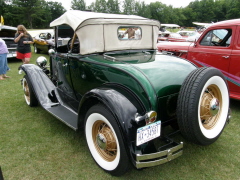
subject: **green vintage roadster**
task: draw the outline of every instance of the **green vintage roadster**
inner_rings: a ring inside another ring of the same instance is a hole
[[[138,169],[159,165],[170,161],[183,154],[183,143],[175,140],[176,135],[181,133],[187,141],[201,145],[210,145],[218,139],[230,117],[229,110],[229,98],[228,87],[222,73],[214,68],[198,68],[187,60],[167,55],[161,54],[156,51],[156,46],[160,25],[158,21],[131,15],[122,15],[98,13],[70,10],[49,24],[54,30],[55,44],[54,49],[49,50],[50,58],[48,67],[46,58],[40,56],[36,61],[38,65],[30,64],[20,66],[25,73],[22,82],[26,103],[30,106],[35,106],[39,104],[47,111],[73,129],[84,131],[89,150],[93,158],[99,167],[114,176],[119,176],[128,171],[132,165]],[[58,41],[63,35],[69,39],[65,46]]]

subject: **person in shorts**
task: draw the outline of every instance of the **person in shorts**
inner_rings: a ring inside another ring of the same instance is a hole
[[[17,28],[17,32],[16,32],[14,40],[17,45],[17,58],[20,59],[21,59],[23,64],[28,64],[30,62],[31,54],[31,49],[30,44],[33,44],[33,39],[30,34],[29,34],[24,26],[25,25],[18,25]],[[19,67],[19,75],[20,73],[21,75],[22,71]]]

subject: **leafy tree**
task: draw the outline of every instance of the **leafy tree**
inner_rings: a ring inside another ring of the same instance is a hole
[[[196,20],[197,18],[196,19],[197,15],[197,12],[192,9],[194,8],[187,7],[182,9],[182,13],[181,14],[186,18],[182,18],[181,23],[178,24],[182,26],[187,26],[189,27],[193,25],[192,22],[198,21]]]
[[[120,14],[119,1],[117,0],[108,0],[107,3],[107,12],[106,10],[107,13]]]
[[[87,9],[93,12],[94,12],[95,8],[95,2],[92,2],[88,7],[87,5]]]
[[[55,19],[62,15],[66,10],[64,8],[61,3],[49,1],[45,2],[45,0],[42,5],[42,9],[43,9],[45,13],[42,16],[35,20],[33,24],[34,28],[44,28],[49,27],[50,22],[51,22]]]
[[[94,11],[97,12],[107,13],[107,2],[104,0],[96,0],[95,4],[95,8]]]
[[[160,2],[153,2],[155,3],[150,3],[149,7],[150,9],[150,14],[151,14],[150,18],[153,19],[159,20],[159,21],[163,23],[167,23],[168,22],[167,20],[167,16],[168,18],[169,14],[164,14],[164,8],[166,8],[166,5],[165,5]]]
[[[135,11],[135,0],[124,0],[123,3],[123,14],[131,15],[136,14]]]
[[[226,19],[227,9],[225,0],[215,0],[215,4],[214,7],[215,7],[214,11],[215,15],[215,19],[213,19],[213,22],[216,22],[221,21]]]
[[[149,6],[145,4],[144,0],[143,2],[136,2],[135,5],[135,14],[143,17],[150,18],[151,18],[151,15]]]
[[[239,18],[240,16],[240,1],[238,0],[228,0],[226,3],[227,9],[226,14],[226,18],[228,19],[232,19]]]
[[[158,1],[153,3],[147,4],[143,1],[137,0],[126,0],[122,1],[122,7],[120,8],[119,0],[97,0],[87,7],[84,0],[71,0],[71,8],[81,10],[89,9],[94,12],[99,12],[119,14],[120,13],[137,15],[148,18],[158,20],[162,23],[171,23],[178,24],[182,26],[193,26],[192,22],[196,21],[199,22],[215,22],[229,19],[240,18],[240,0],[197,0],[190,2],[188,6],[184,8],[173,8],[172,6],[168,6]],[[63,14],[65,11],[61,3],[43,0],[0,0],[0,15],[4,16],[5,25],[16,26],[19,24],[24,24],[28,28],[45,28],[49,27],[49,23]]]
[[[71,3],[71,8],[75,10],[85,10],[86,8],[86,4],[84,0],[72,0]]]
[[[42,6],[45,1],[43,0],[12,0],[12,4],[14,7],[15,11],[12,12],[13,17],[15,17],[17,18],[19,22],[18,24],[23,24],[27,27],[29,28],[33,28],[33,22],[38,19],[42,19],[40,18],[44,15],[45,11],[46,10],[42,9]]]

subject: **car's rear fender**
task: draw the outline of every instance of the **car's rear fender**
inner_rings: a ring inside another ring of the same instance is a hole
[[[94,105],[100,103],[106,106],[107,108],[113,115],[117,121],[117,123],[119,126],[120,131],[124,140],[125,146],[130,151],[127,151],[129,156],[134,163],[136,158],[132,156],[133,154],[129,152],[134,152],[134,148],[132,146],[133,142],[137,141],[136,140],[136,132],[137,128],[135,122],[134,124],[137,114],[138,114],[138,110],[136,106],[126,97],[121,93],[116,90],[109,88],[101,87],[103,88],[97,88],[92,90],[85,94],[83,98],[82,98],[79,106],[78,119],[79,127],[83,127],[84,119],[88,109]],[[139,110],[143,112],[143,109]],[[138,108],[142,105],[137,105],[139,106]]]
[[[118,91],[112,88],[100,87],[101,88],[97,88],[93,89],[84,95],[80,103],[78,112],[79,116],[79,126],[82,126],[87,110],[92,106],[98,103],[105,105],[117,120],[122,133],[125,137],[131,141],[136,139],[130,135],[129,129],[132,129],[133,125],[131,122],[135,121],[135,119],[136,115],[139,111],[143,112],[144,111],[142,106],[140,105],[137,107],[124,95]],[[141,107],[140,111],[139,109],[139,107]]]

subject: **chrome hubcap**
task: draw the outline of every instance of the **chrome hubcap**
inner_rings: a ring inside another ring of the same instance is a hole
[[[100,133],[101,134],[97,134],[96,140],[98,145],[102,150],[106,150],[107,145],[107,141],[104,135]]]
[[[217,98],[213,98],[210,103],[210,112],[212,116],[213,116],[217,115],[220,109],[219,100]]]

